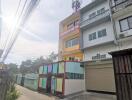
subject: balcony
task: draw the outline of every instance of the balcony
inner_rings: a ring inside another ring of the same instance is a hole
[[[60,33],[60,37],[62,37],[72,34],[76,33],[74,34],[79,33],[79,28],[80,28],[78,24],[77,26],[75,26],[72,28],[64,32]]]
[[[87,20],[82,20],[80,26],[82,29],[87,29],[94,26],[98,25],[107,21],[110,21],[111,20],[110,15],[110,10],[108,9],[106,10],[102,13],[95,16],[96,17],[85,19]]]
[[[132,0],[121,0],[123,1],[119,3],[118,4],[115,0],[113,4],[112,1],[112,0],[111,1],[111,5],[112,13],[115,13],[119,11],[132,5]]]

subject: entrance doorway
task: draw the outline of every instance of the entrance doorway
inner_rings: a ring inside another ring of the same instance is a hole
[[[50,74],[47,78],[47,90],[46,88],[47,93],[51,93],[51,76]]]

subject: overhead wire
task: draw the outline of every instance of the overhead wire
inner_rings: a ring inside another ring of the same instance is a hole
[[[6,47],[11,34],[9,33],[11,33],[11,29],[10,29],[8,34],[7,39],[5,42],[4,44],[3,42],[3,46],[2,48],[4,51]],[[17,8],[15,14],[14,13],[14,18],[16,18],[19,10],[20,8],[20,7],[22,0],[19,0]]]
[[[0,47],[2,44],[1,43],[1,39],[2,27],[2,17],[0,17],[0,43]],[[0,16],[2,15],[2,5],[1,7],[2,3],[1,5],[1,0],[0,1]]]
[[[5,55],[3,57],[3,61],[2,62],[5,60],[10,48],[11,48],[11,46],[14,40],[13,37],[14,39],[14,32],[16,36],[15,30],[16,31],[18,29],[14,29],[14,31],[10,34],[8,35],[11,35],[9,42],[9,45],[7,42],[4,48]],[[21,11],[20,15],[19,15],[15,24],[15,28],[17,28],[17,23],[18,25],[20,21],[25,8],[27,3],[27,0],[25,0],[24,4]],[[20,7],[21,1],[22,0],[20,0],[15,14],[16,15],[15,18],[17,15]],[[6,48],[7,45],[7,50]]]
[[[31,13],[39,1],[40,0],[31,0],[28,7],[27,8],[26,12],[25,12],[23,17],[22,20],[24,22],[20,23],[20,26],[22,26],[26,23],[25,22],[28,18]],[[9,47],[6,51],[6,53],[4,57],[3,56],[3,61],[4,61],[9,53],[17,38],[19,34],[20,29],[17,29],[17,31],[13,40],[9,46]],[[21,13],[21,17],[22,15],[24,13]],[[25,4],[25,6],[26,6],[26,5]],[[24,6],[24,8],[25,8],[25,7]],[[24,9],[23,10],[24,12]]]

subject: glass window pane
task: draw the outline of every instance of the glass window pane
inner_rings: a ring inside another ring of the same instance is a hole
[[[129,29],[128,23],[127,19],[122,20],[120,21],[120,25],[121,31],[124,31]]]
[[[92,34],[89,35],[89,39],[91,42],[92,38]]]
[[[79,24],[79,20],[76,20],[75,22],[75,26],[78,26]]]
[[[98,38],[102,37],[102,32],[100,31],[98,31]]]
[[[102,36],[106,36],[106,29],[103,29],[102,32]]]
[[[66,40],[65,47],[67,48],[72,46],[72,43],[71,42],[73,41],[69,40],[67,42]]]
[[[72,24],[67,25],[67,29],[72,29],[74,27],[74,23],[70,23]]]
[[[129,26],[131,29],[132,27],[132,17],[130,17],[128,18]]]
[[[78,45],[79,44],[78,40],[79,42],[78,38],[76,38],[72,40],[72,46]]]
[[[90,41],[96,39],[96,31],[95,33],[89,34],[89,39]]]
[[[89,19],[94,18],[96,16],[96,12],[93,13],[89,15]]]
[[[127,0],[114,0],[116,4],[116,5],[121,3]]]
[[[102,14],[105,10],[105,8],[103,8],[97,11],[97,15]]]
[[[96,33],[97,32],[93,33],[93,39],[96,39]]]

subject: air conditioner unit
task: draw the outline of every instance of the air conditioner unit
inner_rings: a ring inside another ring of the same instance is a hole
[[[120,34],[119,37],[120,39],[125,37],[125,35],[124,34]]]

